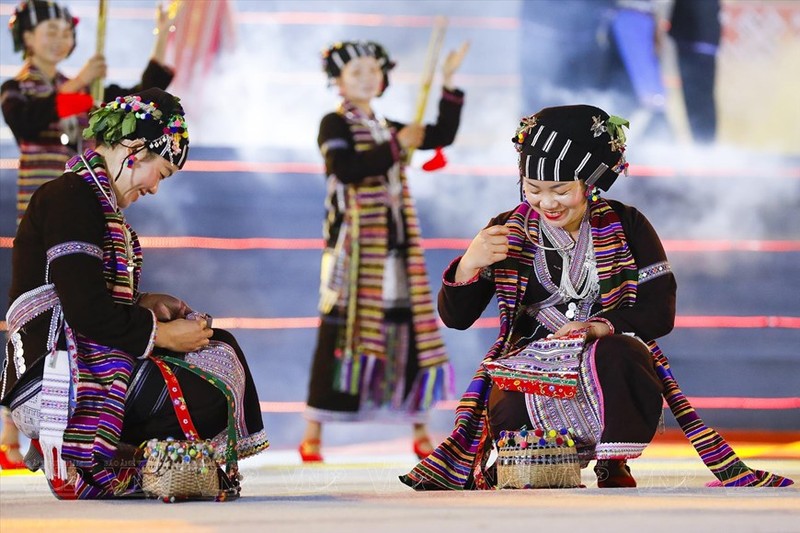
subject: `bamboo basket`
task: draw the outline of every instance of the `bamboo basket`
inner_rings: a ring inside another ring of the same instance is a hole
[[[145,454],[146,462],[142,471],[142,488],[147,496],[170,501],[185,499],[216,499],[220,492],[218,465],[214,459],[213,444],[200,442],[168,440],[164,441],[152,440],[148,442]]]
[[[581,482],[579,458],[575,447],[531,447],[523,448],[517,446],[500,448],[497,464],[498,489],[546,488],[572,488],[580,486]]]

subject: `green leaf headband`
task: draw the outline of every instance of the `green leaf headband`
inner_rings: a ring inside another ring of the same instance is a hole
[[[155,152],[180,167],[185,162],[189,139],[188,131],[182,108],[179,104],[179,99],[175,97],[175,111],[167,118],[154,102],[145,102],[138,94],[123,97],[119,97],[96,110],[91,114],[88,125],[83,132],[84,138],[95,138],[111,145],[118,143],[123,139],[137,137],[147,139],[147,149]]]

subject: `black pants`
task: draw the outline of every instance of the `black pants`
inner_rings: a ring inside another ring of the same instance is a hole
[[[136,446],[149,439],[185,438],[168,394],[163,376],[154,363],[149,360],[137,361],[127,396],[121,441]],[[172,368],[183,392],[193,423],[202,439],[213,438],[227,427],[227,406],[225,396],[214,386],[195,374],[182,368]],[[212,340],[221,341],[233,347],[246,373],[244,404],[236,407],[243,410],[248,431],[250,435],[264,428],[258,398],[253,380],[241,350],[232,335],[224,330],[215,329]],[[168,355],[183,359],[184,354],[168,353]]]

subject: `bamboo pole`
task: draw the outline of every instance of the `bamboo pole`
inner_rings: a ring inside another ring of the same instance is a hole
[[[96,42],[96,54],[103,55],[105,48],[106,24],[107,17],[106,0],[99,0]],[[90,92],[95,105],[99,106],[104,100],[104,78],[97,78],[92,83]]]
[[[430,90],[447,28],[447,18],[443,16],[438,16],[435,21],[429,44],[425,64],[422,73],[422,79],[418,96],[415,115],[412,123],[421,124],[423,120]],[[409,149],[406,153],[406,163],[410,162],[413,155],[414,149]]]

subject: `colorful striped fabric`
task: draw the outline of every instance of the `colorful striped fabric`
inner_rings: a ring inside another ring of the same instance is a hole
[[[489,489],[495,484],[486,475],[485,465],[491,445],[488,435],[486,417],[491,380],[482,365],[473,378],[456,411],[456,424],[453,433],[426,458],[407,474],[400,477],[402,482],[418,490],[444,490]],[[684,432],[720,484],[726,486],[768,486],[779,487],[791,485],[794,481],[781,476],[747,467],[718,433],[704,424],[681,391],[670,370],[668,361],[654,341],[650,345],[659,376],[665,388],[664,397]],[[604,310],[624,305],[629,306],[635,302],[638,274],[618,217],[604,199],[590,203],[590,219],[601,289],[601,300]],[[484,363],[504,355],[510,344],[511,325],[525,290],[531,270],[533,247],[525,236],[526,220],[531,210],[527,203],[522,203],[511,215],[505,226],[510,228],[508,258],[493,266],[496,294],[500,311],[500,335],[484,359]],[[530,228],[534,242],[538,234],[534,223]]]
[[[67,163],[67,170],[77,174],[92,187],[102,207],[106,225],[103,250],[104,276],[111,290],[112,296],[116,302],[128,304],[133,302],[135,289],[138,285],[142,263],[142,254],[138,236],[126,222],[122,213],[116,206],[114,194],[104,167],[104,162],[101,156],[92,150],[86,150],[84,157],[99,180],[98,185],[79,156],[74,157]],[[134,268],[129,271],[129,265]]]
[[[63,459],[71,461],[84,472],[84,477],[79,476],[75,491],[79,498],[88,499],[123,495],[135,489],[129,469],[109,469],[104,465],[114,457],[122,430],[125,399],[135,357],[116,349],[101,345],[79,334],[73,334],[66,325],[68,340],[75,338],[69,351],[75,356],[78,374],[75,409],[64,433]],[[78,174],[94,191],[102,208],[106,222],[103,250],[104,275],[113,299],[119,303],[132,305],[137,290],[142,262],[142,256],[137,236],[126,223],[123,215],[116,205],[102,157],[91,150],[86,150],[83,161],[78,155],[69,161],[67,170]],[[134,269],[130,272],[128,256],[132,254]]]
[[[347,231],[341,251],[348,256],[336,258],[337,262],[348,262],[348,290],[339,291],[341,301],[337,304],[347,310],[347,329],[343,339],[334,379],[338,389],[352,394],[389,388],[382,381],[387,369],[386,350],[387,329],[384,319],[383,284],[384,268],[388,255],[390,194],[385,176],[373,176],[355,184],[345,185],[346,207],[342,231]],[[424,257],[420,242],[420,229],[416,212],[399,159],[388,172],[397,174],[402,185],[401,204],[405,232],[406,254],[405,260],[414,335],[419,371],[406,398],[405,408],[413,412],[430,408],[437,400],[445,398],[452,389],[453,377],[434,312]],[[348,122],[357,152],[371,149],[388,140],[392,137],[387,125],[374,120],[362,122],[363,114],[356,107],[345,103],[340,110]],[[382,404],[381,398],[370,399]],[[382,395],[388,398],[394,396],[390,393]]]
[[[671,371],[668,360],[656,343],[651,341],[648,345],[655,359],[657,372],[665,388],[663,395],[682,430],[694,447],[702,460],[719,481],[708,484],[712,486],[719,485],[733,487],[745,486],[752,487],[784,487],[794,484],[791,479],[765,471],[752,469],[746,465],[718,432],[706,426],[679,387]]]
[[[82,114],[64,121],[55,120],[38,133],[36,140],[19,139],[20,160],[18,173],[17,212],[17,223],[19,223],[30,201],[32,195],[41,185],[58,177],[64,172],[65,165],[74,152],[71,148],[62,144],[63,123],[74,122],[75,129],[80,130],[87,125],[86,115]],[[29,62],[26,62],[21,70],[14,79],[18,82],[19,90],[11,94],[5,94],[4,98],[12,98],[26,101],[50,97],[68,78],[58,71],[53,81],[49,80],[44,74]]]

